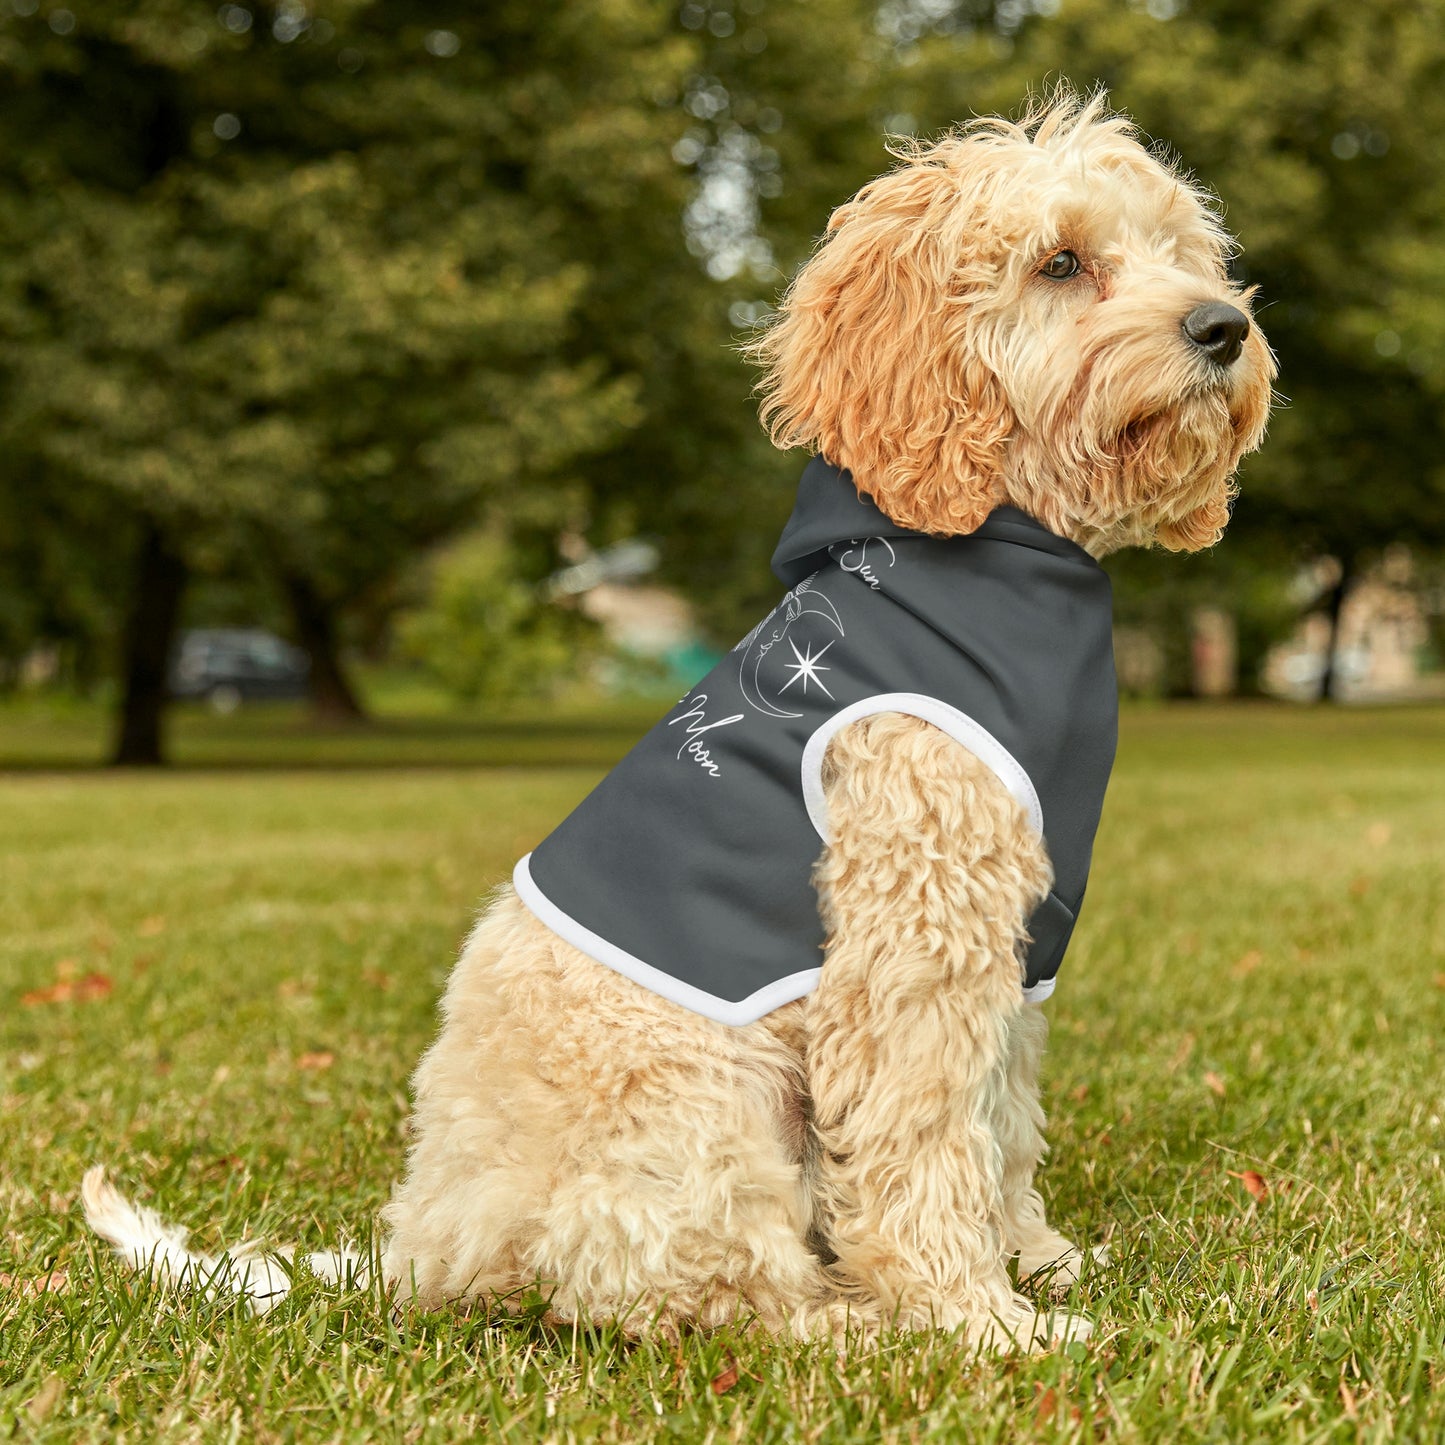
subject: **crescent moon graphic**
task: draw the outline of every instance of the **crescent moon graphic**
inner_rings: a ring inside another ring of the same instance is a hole
[[[820,616],[843,638],[845,630],[834,604],[824,595],[813,588],[810,579],[806,579],[782,599],[777,608],[747,637],[739,672],[739,689],[749,706],[766,715],[784,719],[802,717],[802,713],[779,707],[765,696],[760,675],[761,666],[770,652],[785,640],[792,625],[802,616]]]

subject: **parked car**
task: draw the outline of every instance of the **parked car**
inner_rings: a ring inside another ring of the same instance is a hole
[[[263,629],[216,628],[192,630],[184,633],[173,659],[169,679],[170,694],[177,699],[205,699],[217,712],[231,713],[245,701],[301,698],[306,694],[311,663],[305,652]]]

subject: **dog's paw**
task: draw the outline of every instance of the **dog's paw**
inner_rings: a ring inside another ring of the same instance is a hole
[[[1108,1246],[1103,1244],[1092,1247],[1086,1254],[1059,1236],[1055,1245],[1045,1248],[1019,1252],[1018,1277],[1020,1285],[1044,1289],[1056,1295],[1067,1293],[1083,1274],[1087,1261],[1100,1265],[1107,1263],[1110,1256]]]
[[[984,1325],[969,1334],[970,1341],[981,1351],[1000,1352],[1022,1351],[1031,1353],[1045,1351],[1089,1338],[1094,1325],[1087,1317],[1063,1311],[1041,1311],[1029,1300],[1016,1295],[1009,1308],[992,1316]]]

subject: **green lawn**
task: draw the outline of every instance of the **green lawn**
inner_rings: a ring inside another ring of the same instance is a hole
[[[134,1196],[191,1225],[204,1248],[253,1232],[321,1248],[346,1231],[363,1238],[403,1159],[407,1072],[432,1032],[435,997],[477,903],[625,745],[646,713],[466,725],[437,719],[336,739],[308,732],[287,712],[184,721],[176,753],[192,767],[159,777],[57,769],[98,755],[94,719],[0,714],[0,757],[32,767],[0,781],[0,1438],[63,1440],[801,1440],[1438,1441],[1445,1438],[1445,1087],[1445,710],[1311,711],[1246,707],[1128,712],[1085,916],[1051,1012],[1055,1027],[1046,1085],[1054,1152],[1044,1185],[1061,1228],[1114,1251],[1079,1291],[1099,1334],[1067,1356],[977,1362],[951,1338],[906,1337],[840,1365],[830,1351],[724,1338],[690,1340],[680,1353],[453,1312],[396,1319],[369,1292],[334,1293],[307,1279],[271,1317],[153,1292],[94,1249],[77,1219],[77,1183],[87,1163],[108,1161]]]

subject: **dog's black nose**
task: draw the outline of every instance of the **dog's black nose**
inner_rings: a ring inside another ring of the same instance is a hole
[[[1250,331],[1250,321],[1241,311],[1225,303],[1211,302],[1198,306],[1185,317],[1182,325],[1186,336],[1215,363],[1222,366],[1229,366],[1241,355],[1243,343]]]

